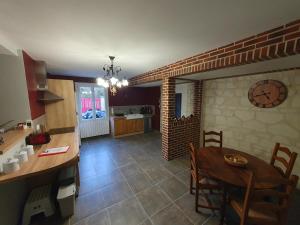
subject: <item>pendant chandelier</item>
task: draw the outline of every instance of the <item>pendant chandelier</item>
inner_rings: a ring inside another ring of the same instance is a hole
[[[121,67],[119,66],[114,66],[113,62],[115,58],[114,56],[109,56],[111,63],[111,65],[110,66],[106,64],[103,66],[103,70],[107,73],[102,77],[104,78],[98,77],[97,80],[97,84],[106,88],[109,88],[112,95],[115,96],[119,88],[125,87],[128,86],[128,81],[125,79],[124,78],[121,80],[118,79],[118,74],[121,70]]]

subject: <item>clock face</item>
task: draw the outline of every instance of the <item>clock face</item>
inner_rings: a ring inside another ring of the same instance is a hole
[[[271,108],[276,106],[280,104],[286,99],[287,95],[287,89],[285,85],[282,82],[274,80],[262,80],[252,85],[249,90],[248,94],[248,98],[251,103],[257,107],[264,108]]]

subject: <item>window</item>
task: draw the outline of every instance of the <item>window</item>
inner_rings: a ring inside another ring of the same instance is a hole
[[[102,87],[80,87],[80,94],[81,114],[81,119],[84,120],[99,119],[106,118],[106,108],[105,89]]]
[[[95,112],[96,118],[105,118],[106,116],[105,98],[105,91],[103,87],[94,87],[95,105]]]
[[[85,120],[93,119],[94,115],[93,110],[93,106],[92,102],[93,102],[92,92],[92,88],[90,87],[80,87],[80,93],[81,111],[81,117],[84,121]]]

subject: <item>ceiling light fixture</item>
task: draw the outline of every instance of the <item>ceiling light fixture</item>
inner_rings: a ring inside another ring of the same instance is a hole
[[[109,88],[111,93],[114,97],[116,95],[118,88],[120,88],[128,86],[128,80],[123,78],[124,79],[120,80],[118,78],[118,74],[121,70],[121,67],[119,66],[114,67],[113,60],[114,62],[115,57],[113,56],[109,56],[111,63],[111,65],[106,64],[103,66],[103,70],[107,73],[102,77],[104,78],[98,77],[97,80],[97,84],[106,88],[110,87]]]

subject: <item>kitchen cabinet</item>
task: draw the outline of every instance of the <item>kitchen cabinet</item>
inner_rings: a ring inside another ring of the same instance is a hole
[[[112,135],[115,137],[127,136],[137,134],[144,133],[144,120],[143,118],[137,119],[127,119],[124,117],[112,117],[111,120],[111,127]]]
[[[53,102],[46,104],[45,108],[46,114],[46,122],[48,131],[60,129],[68,129],[72,128],[73,130],[76,126],[76,122],[75,99],[74,84],[72,80],[67,80],[47,79],[48,86],[48,90],[62,97],[64,99],[61,101]]]

